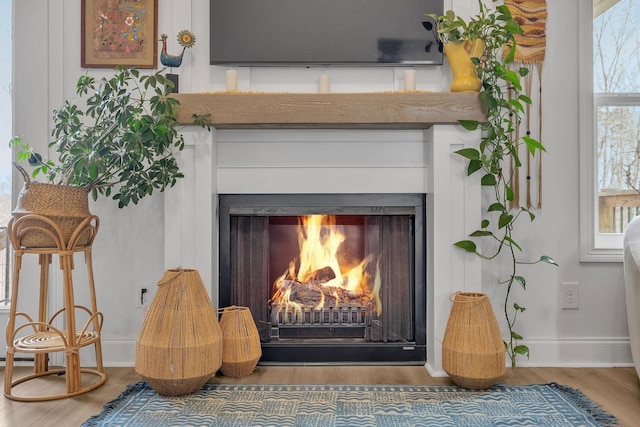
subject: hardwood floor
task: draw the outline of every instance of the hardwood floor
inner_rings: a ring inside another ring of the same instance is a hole
[[[508,370],[500,382],[506,384],[537,384],[554,382],[578,389],[608,412],[618,417],[621,425],[630,427],[640,425],[640,381],[633,368],[518,368]],[[289,384],[406,384],[445,385],[452,384],[448,378],[432,378],[422,366],[258,366],[252,375],[237,379],[216,375],[210,382],[224,383]],[[104,404],[117,397],[128,384],[141,381],[133,368],[106,368],[107,382],[96,390],[76,397],[46,402],[18,402],[3,397],[0,406],[0,426],[78,426],[89,417],[100,412]],[[54,387],[62,385],[62,378],[50,377],[29,382],[22,387]],[[19,375],[29,372],[30,368],[14,368]],[[4,380],[4,368],[1,376]]]

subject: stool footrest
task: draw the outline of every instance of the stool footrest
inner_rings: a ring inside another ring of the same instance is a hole
[[[65,330],[62,338],[57,332],[47,331],[44,332],[37,332],[18,339],[14,341],[15,351],[29,353],[44,353],[61,351],[65,351],[67,347],[65,342],[68,338]],[[100,336],[99,332],[87,331],[81,336],[80,332],[76,332],[76,341],[79,347],[83,347],[94,343]]]
[[[80,385],[78,389],[72,392],[67,392],[50,395],[20,395],[13,392],[14,387],[32,380],[53,375],[63,376],[66,372],[65,368],[49,369],[43,372],[35,373],[12,381],[10,390],[3,395],[12,400],[18,401],[31,402],[45,401],[61,399],[86,393],[99,387],[105,383],[107,378],[106,374],[96,369],[86,368],[80,368],[80,372],[84,374],[90,374],[97,379],[92,382],[87,381],[86,385]]]

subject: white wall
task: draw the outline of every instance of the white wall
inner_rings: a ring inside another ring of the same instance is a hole
[[[516,290],[518,301],[528,309],[519,318],[519,329],[531,350],[531,361],[521,360],[519,365],[575,365],[604,366],[630,364],[630,358],[626,318],[622,266],[618,263],[579,263],[578,153],[580,148],[578,137],[577,0],[548,2],[547,49],[543,72],[543,141],[550,154],[543,159],[543,206],[533,224],[524,226],[517,236],[532,258],[545,254],[552,256],[560,263],[560,267],[540,266],[523,269],[528,284],[526,293]],[[160,278],[165,267],[163,196],[158,195],[126,210],[118,210],[114,202],[104,200],[92,205],[92,209],[102,220],[101,230],[94,246],[94,263],[100,308],[106,317],[103,337],[106,365],[133,365],[132,344],[135,340],[141,323],[141,312],[134,307],[134,287],[143,284],[154,285]],[[20,134],[45,151],[49,133],[50,112],[66,98],[73,96],[76,78],[86,71],[80,68],[80,3],[76,0],[14,0],[15,74],[14,133]],[[382,91],[401,87],[402,69],[328,69],[314,68],[258,69],[239,69],[239,90],[315,92],[318,74],[330,72],[333,91],[351,92]],[[224,69],[208,65],[208,0],[159,1],[159,32],[174,34],[187,27],[197,35],[197,45],[187,52],[179,71],[181,92],[224,90]],[[448,86],[446,67],[418,68],[418,90],[442,90]],[[580,282],[580,310],[562,311],[559,306],[559,284],[565,281]],[[492,283],[496,266],[485,265],[483,288],[498,306],[503,290]],[[476,0],[445,1],[445,9],[451,2],[456,10],[472,10]],[[103,75],[108,71],[93,69],[90,74]],[[16,190],[22,184],[16,175]],[[500,319],[500,306],[495,308]],[[178,48],[170,43],[169,50]]]

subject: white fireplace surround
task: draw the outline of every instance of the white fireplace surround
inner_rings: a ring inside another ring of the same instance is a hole
[[[216,129],[209,133],[197,127],[185,128],[186,147],[179,157],[185,176],[165,197],[165,266],[170,267],[181,266],[198,269],[205,283],[209,285],[214,306],[218,307],[217,210],[217,194],[300,193],[427,193],[426,225],[427,235],[427,358],[426,367],[431,375],[444,376],[441,361],[441,343],[450,309],[449,296],[456,291],[481,291],[481,268],[479,258],[456,249],[452,242],[463,239],[479,225],[481,197],[478,180],[465,178],[466,161],[453,151],[478,144],[479,132],[470,132],[455,124],[439,124],[426,129],[223,129]]]

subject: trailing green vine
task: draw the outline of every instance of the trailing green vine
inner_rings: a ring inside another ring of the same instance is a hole
[[[510,359],[512,368],[516,366],[517,355],[529,357],[529,347],[520,343],[524,338],[515,330],[517,315],[525,311],[525,306],[511,300],[514,285],[519,285],[526,290],[526,280],[518,271],[519,265],[545,263],[558,265],[550,256],[543,256],[532,262],[521,259],[523,249],[514,237],[514,231],[517,223],[524,219],[535,220],[535,214],[526,207],[509,208],[514,199],[514,176],[522,165],[517,148],[522,142],[532,156],[547,151],[540,142],[529,136],[516,137],[516,125],[522,118],[526,105],[532,102],[522,91],[521,79],[529,73],[528,68],[522,66],[515,71],[508,66],[514,59],[516,43],[514,35],[523,32],[505,5],[497,6],[494,12],[489,12],[479,0],[480,12],[467,22],[450,11],[441,16],[428,15],[435,20],[441,43],[480,39],[484,40],[485,48],[482,58],[472,58],[482,85],[479,96],[487,111],[487,118],[485,122],[461,120],[460,124],[467,130],[482,130],[479,148],[465,148],[455,152],[468,160],[467,176],[479,174],[482,186],[491,190],[492,201],[484,213],[479,228],[468,237],[488,240],[493,243],[490,248],[484,247],[482,252],[474,240],[464,240],[454,243],[459,248],[487,260],[494,260],[502,253],[508,254],[510,262],[509,271],[504,279],[498,279],[498,283],[507,287],[503,307],[509,335],[504,341],[506,352]]]

